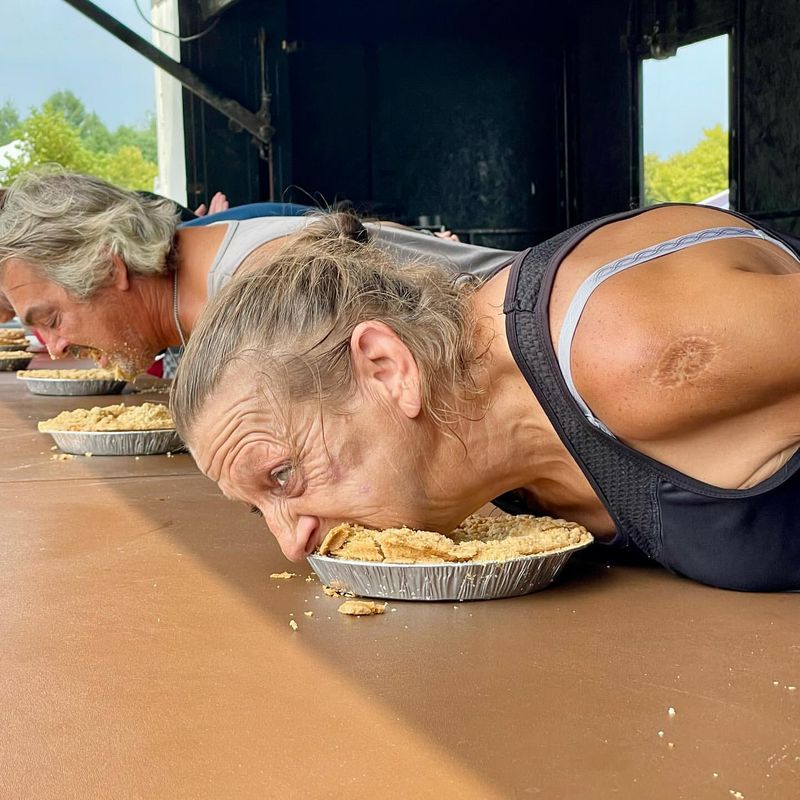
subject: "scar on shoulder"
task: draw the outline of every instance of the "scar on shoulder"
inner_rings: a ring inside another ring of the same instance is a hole
[[[664,349],[651,376],[651,382],[659,387],[671,388],[692,382],[708,369],[720,349],[716,342],[701,336],[687,336],[673,342]]]

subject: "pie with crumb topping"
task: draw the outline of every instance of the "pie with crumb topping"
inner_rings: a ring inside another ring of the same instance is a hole
[[[81,432],[108,432],[166,430],[174,429],[174,424],[167,405],[146,402],[140,405],[128,406],[122,403],[104,407],[94,407],[90,409],[78,409],[62,412],[55,417],[38,423],[39,432],[62,432],[66,431]]]
[[[113,370],[98,368],[91,369],[47,369],[25,370],[18,371],[17,377],[23,379],[46,379],[69,380],[81,380],[108,381],[119,380]]]
[[[593,537],[584,527],[576,523],[554,518],[525,515],[513,516],[508,515],[497,517],[471,516],[448,535],[430,531],[414,530],[406,527],[374,530],[346,522],[331,529],[319,547],[318,554],[341,559],[394,563],[449,563],[487,561],[502,561],[529,555],[550,553],[590,543]]]

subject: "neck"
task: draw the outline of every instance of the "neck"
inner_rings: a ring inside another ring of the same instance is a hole
[[[174,323],[173,306],[173,273],[169,272],[164,275],[135,277],[132,282],[132,287],[138,296],[138,301],[143,318],[150,321],[149,329],[145,334],[153,352],[157,352],[171,346],[179,346],[181,342]]]
[[[526,385],[520,391],[516,383],[497,375],[490,379],[487,393],[466,409],[451,433],[434,432],[425,472],[425,489],[436,528],[445,531],[502,494],[521,488],[532,488],[547,475],[547,480],[553,480],[569,471],[569,465],[564,463],[563,446]]]
[[[433,518],[430,523],[445,531],[499,495],[520,488],[532,489],[541,482],[569,484],[576,467],[516,365],[507,343],[502,305],[506,276],[502,273],[475,294],[472,300],[482,336],[488,337],[489,344],[479,368],[483,392],[465,405],[451,435],[438,430],[432,432],[424,483]]]
[[[176,266],[178,273],[180,323],[185,336],[189,337],[201,312],[208,301],[207,282],[210,269],[227,230],[227,225],[217,225],[183,228],[177,231],[175,240],[177,252]],[[174,335],[179,346],[180,339],[176,329]],[[173,320],[172,328],[176,328]]]

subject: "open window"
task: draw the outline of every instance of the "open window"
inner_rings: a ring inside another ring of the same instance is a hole
[[[641,111],[642,205],[664,202],[693,202],[729,208],[729,118],[730,35],[724,34],[678,48],[674,55],[666,59],[642,58],[641,90],[642,94]]]

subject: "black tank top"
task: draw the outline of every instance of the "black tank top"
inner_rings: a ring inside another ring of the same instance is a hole
[[[580,225],[520,254],[511,266],[504,307],[508,340],[513,357],[560,438],[607,509],[618,531],[611,544],[636,548],[674,572],[722,588],[756,591],[800,590],[800,450],[780,470],[757,486],[743,490],[723,489],[698,481],[638,452],[591,424],[569,391],[558,364],[549,331],[548,304],[555,274],[562,260],[585,237],[603,225],[644,213],[642,208]],[[796,253],[800,252],[797,238],[769,231]],[[513,512],[523,510],[507,496],[496,501],[500,507]],[[733,212],[727,212],[757,226],[755,222]]]

